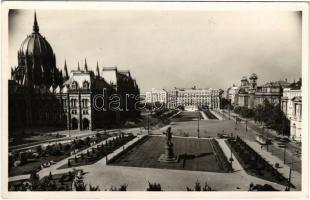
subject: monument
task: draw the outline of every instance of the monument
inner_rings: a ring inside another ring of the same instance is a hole
[[[166,135],[165,148],[165,153],[160,156],[158,161],[161,162],[169,163],[173,163],[178,162],[178,157],[174,155],[173,147],[173,143],[171,142],[172,136],[171,127],[168,127],[166,131],[162,134]]]

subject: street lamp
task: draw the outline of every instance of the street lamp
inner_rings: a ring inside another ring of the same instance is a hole
[[[284,147],[284,155],[283,162],[285,165],[286,157],[286,144]]]
[[[150,128],[150,124],[149,120],[150,114],[151,111],[150,111],[147,118],[147,122],[148,126],[147,128],[148,132],[148,136],[149,134],[150,130],[149,132]]]
[[[199,138],[199,130],[200,132],[199,128],[200,114],[198,110],[198,123],[197,134],[197,138]]]
[[[230,157],[229,161],[230,159],[231,169],[231,173],[233,171],[233,167],[232,162],[233,164],[232,150],[232,144],[230,144]],[[231,135],[230,139],[234,138],[233,137],[233,133],[231,131]]]

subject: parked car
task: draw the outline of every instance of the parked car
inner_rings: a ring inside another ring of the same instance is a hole
[[[286,146],[286,143],[280,142],[278,143],[278,147],[283,148],[287,147]]]

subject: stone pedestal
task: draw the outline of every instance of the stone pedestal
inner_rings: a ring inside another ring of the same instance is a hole
[[[171,162],[173,163],[178,162],[178,157],[174,155],[173,149],[173,145],[171,142],[170,144],[166,144],[165,147],[165,153],[160,156],[158,160],[159,162],[163,162],[167,163]]]

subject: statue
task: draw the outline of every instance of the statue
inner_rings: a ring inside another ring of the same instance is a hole
[[[174,155],[173,148],[173,143],[171,142],[172,136],[171,127],[168,127],[166,131],[163,133],[166,137],[165,138],[165,153],[160,156],[159,161],[162,162],[176,162],[178,161],[177,156]]]
[[[167,132],[162,133],[166,135],[166,143],[168,146],[173,145],[171,141],[172,137],[171,127],[168,127],[166,131]]]

